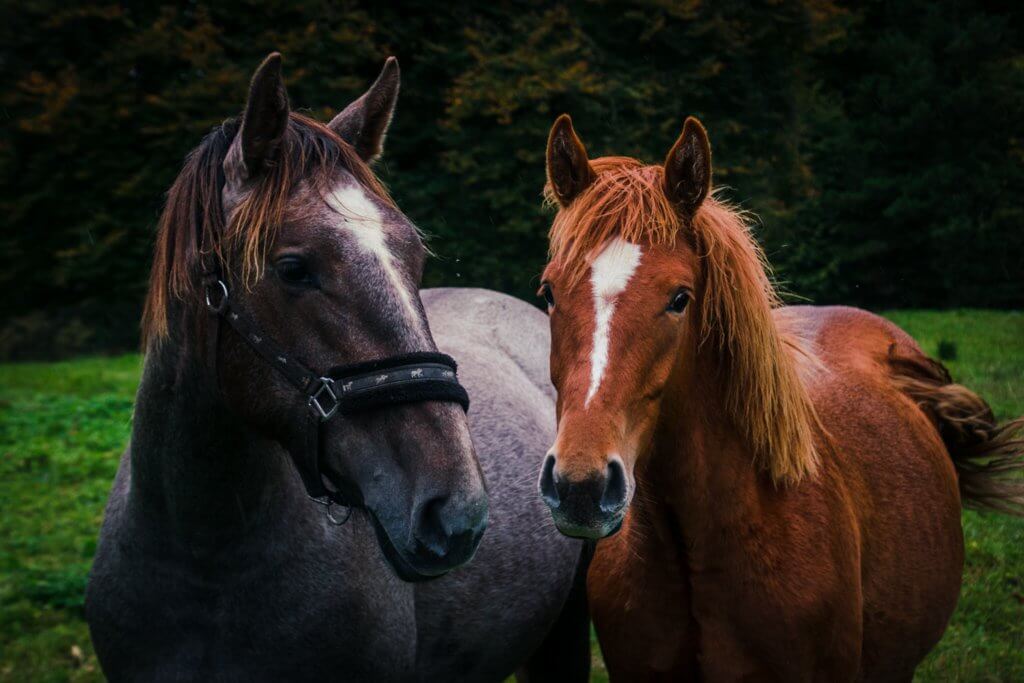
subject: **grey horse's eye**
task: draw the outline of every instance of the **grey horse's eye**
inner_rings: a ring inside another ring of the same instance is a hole
[[[297,286],[315,286],[315,281],[303,258],[296,256],[286,256],[277,260],[274,265],[274,269],[280,279],[287,284]]]
[[[543,282],[537,295],[544,298],[549,310],[553,308],[555,304],[553,293],[550,284],[546,282]]]

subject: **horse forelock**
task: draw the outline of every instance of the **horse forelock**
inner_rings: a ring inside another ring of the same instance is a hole
[[[604,157],[591,160],[590,164],[597,177],[569,206],[561,208],[556,215],[549,234],[551,260],[559,263],[569,281],[575,283],[583,278],[588,269],[590,256],[599,253],[601,247],[615,237],[634,243],[673,244],[683,226],[678,210],[667,197],[662,189],[665,177],[661,166],[645,166],[635,159],[627,157]],[[549,183],[545,188],[545,198],[550,205],[555,203],[553,191]]]
[[[680,238],[688,240],[697,250],[702,262],[703,282],[700,304],[702,342],[714,348],[725,371],[724,400],[735,424],[744,430],[758,465],[778,485],[793,483],[816,471],[818,459],[814,438],[823,431],[801,375],[802,366],[818,364],[811,349],[775,323],[772,311],[780,304],[763,252],[751,234],[749,215],[715,196],[708,197],[688,221],[663,191],[664,173],[662,166],[645,166],[633,158],[607,157],[590,161],[597,178],[572,203],[558,211],[550,232],[550,259],[571,282],[580,282],[591,269],[594,257],[616,238],[635,244],[672,245]],[[545,196],[550,203],[554,198],[550,186],[545,188]]]
[[[225,180],[223,165],[229,149],[240,128],[239,119],[229,119],[209,133],[187,157],[184,166],[170,189],[159,221],[149,288],[144,309],[142,327],[143,344],[164,339],[169,333],[168,310],[174,301],[199,296],[203,258],[213,258],[225,272],[237,272],[245,285],[249,286],[261,275],[267,251],[272,245],[289,199],[300,182],[306,181],[324,197],[331,191],[336,167],[347,170],[360,185],[390,206],[395,206],[386,189],[352,147],[327,126],[306,116],[293,112],[277,153],[226,219],[222,199]]]

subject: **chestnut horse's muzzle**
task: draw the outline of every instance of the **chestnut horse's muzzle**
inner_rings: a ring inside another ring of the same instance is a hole
[[[578,538],[595,539],[606,537],[618,531],[624,518],[628,500],[628,487],[624,467],[618,458],[609,459],[604,472],[593,472],[582,478],[570,477],[558,471],[556,454],[550,453],[546,458],[542,468],[539,485],[542,498],[549,507],[556,525],[564,535]]]

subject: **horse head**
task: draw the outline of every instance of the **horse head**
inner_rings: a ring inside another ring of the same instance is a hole
[[[547,149],[548,198],[559,207],[551,232],[551,259],[544,272],[540,294],[547,300],[552,333],[551,378],[558,392],[558,435],[542,466],[539,487],[559,529],[568,535],[598,539],[619,530],[636,489],[634,469],[642,464],[660,428],[703,403],[727,406],[717,418],[746,435],[776,481],[798,477],[814,463],[806,417],[811,407],[791,365],[779,351],[782,342],[770,315],[776,300],[758,248],[750,235],[742,214],[711,195],[711,152],[706,131],[697,120],[689,117],[662,165],[646,165],[626,157],[589,158],[568,117],[562,115],[552,128]],[[696,395],[682,395],[681,386],[702,388]]]
[[[380,154],[399,90],[398,62],[390,57],[373,86],[326,125],[290,110],[279,57],[275,52],[255,72],[243,116],[216,129],[190,157],[170,193],[160,230],[144,325],[149,349],[168,342],[191,343],[211,369],[223,404],[253,430],[281,444],[309,474],[303,477],[309,491],[319,487],[368,511],[385,555],[400,576],[412,580],[439,575],[471,559],[487,524],[487,495],[462,406],[433,392],[414,400],[395,399],[399,387],[369,409],[344,411],[339,418],[327,419],[325,404],[343,393],[345,380],[317,379],[331,368],[364,367],[361,381],[374,383],[372,371],[384,359],[438,357],[418,291],[427,253],[418,230],[393,202],[368,165]],[[206,298],[230,325],[204,311],[202,285],[205,277]],[[305,387],[309,371],[294,368],[313,368],[318,387]],[[414,380],[424,367],[404,368]],[[431,370],[454,375],[442,362]]]

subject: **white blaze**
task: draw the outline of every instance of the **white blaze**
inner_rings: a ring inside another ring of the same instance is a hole
[[[591,278],[595,307],[595,324],[591,358],[591,373],[589,390],[585,402],[586,408],[599,389],[608,364],[611,324],[617,298],[625,289],[641,260],[642,252],[639,246],[628,242],[620,238],[614,238],[593,261],[591,267]]]
[[[347,230],[353,236],[363,250],[375,256],[391,285],[396,296],[408,313],[410,322],[420,320],[408,286],[401,274],[395,266],[393,256],[387,244],[385,231],[380,210],[359,185],[354,183],[346,183],[334,190],[327,198],[328,205],[345,219],[340,227]],[[411,326],[418,330],[418,321]]]

